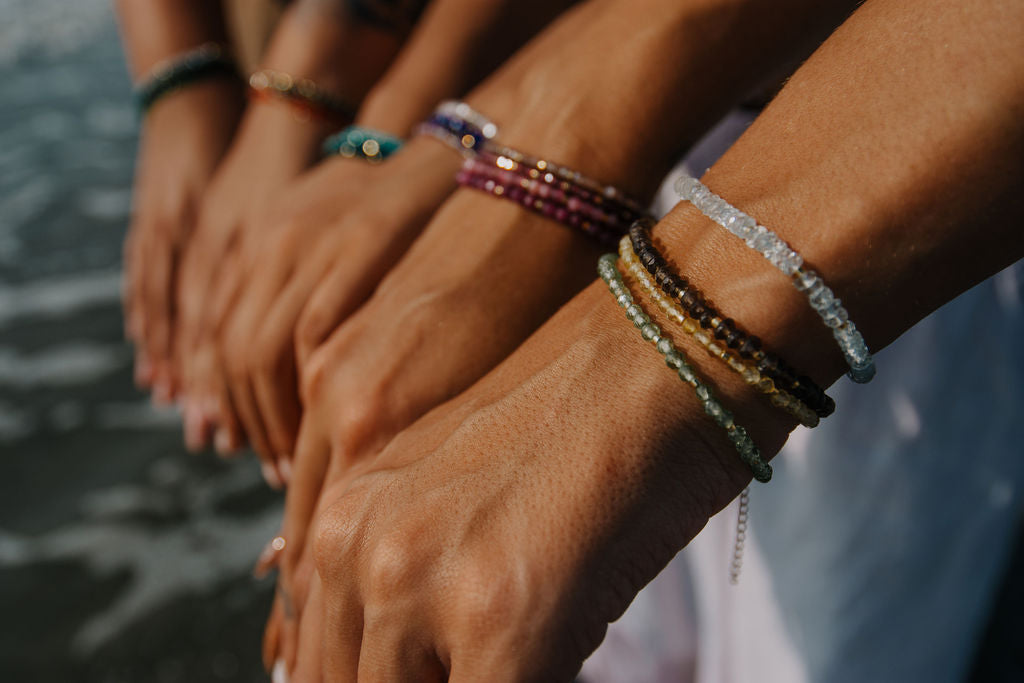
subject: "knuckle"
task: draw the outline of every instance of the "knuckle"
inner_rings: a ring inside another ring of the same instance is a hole
[[[413,540],[409,535],[398,532],[392,532],[375,543],[366,560],[364,584],[365,595],[368,600],[387,600],[395,595],[411,588],[416,574],[416,561]]]
[[[343,453],[353,454],[374,431],[388,404],[383,386],[370,381],[360,381],[347,378],[339,384],[343,387],[359,387],[358,395],[350,396],[348,400],[335,399],[332,403],[336,412],[332,434],[332,442]]]
[[[301,315],[295,329],[295,346],[311,353],[323,340],[325,331],[329,324],[329,314],[323,306],[314,304],[307,307]]]
[[[328,375],[329,358],[325,352],[313,352],[302,371],[300,379],[300,395],[305,405],[312,405],[318,403],[323,397],[325,393],[325,387]]]
[[[347,574],[347,569],[353,565],[357,551],[367,530],[366,525],[362,523],[362,515],[355,497],[343,496],[320,515],[311,532],[311,548],[314,564],[319,574],[327,580]]]

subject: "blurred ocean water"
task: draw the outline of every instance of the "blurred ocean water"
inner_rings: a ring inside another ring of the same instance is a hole
[[[131,352],[123,340],[119,299],[121,243],[127,226],[137,124],[109,0],[0,0],[0,468],[0,680],[41,682],[92,681],[262,681],[257,649],[273,586],[249,579],[249,569],[264,542],[275,533],[280,515],[280,498],[267,490],[250,458],[225,464],[210,456],[188,457],[181,447],[179,420],[173,411],[157,411],[131,384]]]

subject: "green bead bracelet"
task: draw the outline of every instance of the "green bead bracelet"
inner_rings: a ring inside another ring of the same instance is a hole
[[[769,482],[772,476],[772,468],[761,456],[759,450],[745,429],[735,423],[733,414],[715,398],[710,387],[703,382],[688,362],[684,353],[676,347],[668,337],[662,335],[661,329],[634,299],[617,268],[618,255],[609,253],[602,256],[598,263],[598,273],[628,317],[640,331],[644,339],[651,342],[665,358],[666,364],[675,371],[681,379],[692,387],[705,412],[721,427],[725,430],[740,458],[751,470],[755,479],[760,482]]]

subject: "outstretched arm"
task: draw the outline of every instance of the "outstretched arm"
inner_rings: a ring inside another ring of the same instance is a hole
[[[750,481],[750,473],[689,390],[624,316],[603,283],[597,282],[577,297],[490,375],[398,436],[364,472],[326,493],[334,503],[317,521],[315,540],[317,572],[301,631],[298,681],[388,674],[420,680],[568,680],[640,588]],[[1019,31],[1024,7],[1004,0],[917,2],[869,0],[799,71],[761,118],[703,180],[714,190],[779,233],[830,283],[876,350],[952,296],[1024,255],[1020,230],[1024,176],[1024,39]],[[656,228],[655,235],[678,269],[721,307],[823,385],[837,379],[845,368],[831,338],[782,274],[684,203]],[[767,455],[779,450],[791,426],[698,350],[679,344]]]

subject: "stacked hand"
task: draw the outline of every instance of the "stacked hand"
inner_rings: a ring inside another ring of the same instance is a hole
[[[125,317],[128,336],[136,344],[135,381],[142,387],[152,388],[155,398],[162,402],[170,401],[178,388],[174,364],[174,341],[179,315],[176,299],[180,265],[187,245],[193,235],[204,192],[229,146],[243,107],[241,88],[229,81],[212,81],[191,88],[156,104],[147,115],[142,133],[134,190],[132,222],[125,247]]]

